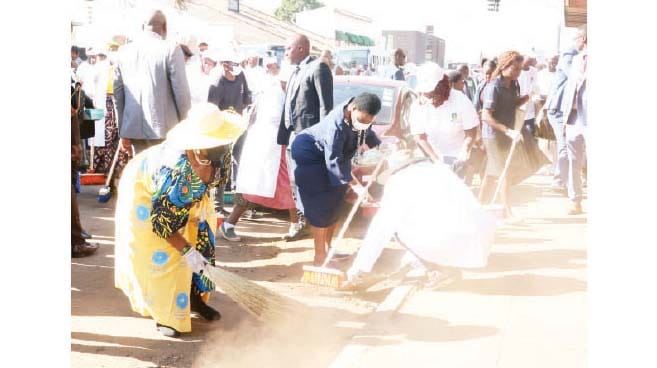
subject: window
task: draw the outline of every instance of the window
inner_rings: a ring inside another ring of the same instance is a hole
[[[387,125],[391,124],[395,98],[395,87],[389,87],[351,83],[339,83],[334,85],[333,93],[334,97],[334,107],[347,102],[351,98],[365,92],[376,94],[381,100],[382,106],[380,111],[377,115],[375,122],[376,125]]]

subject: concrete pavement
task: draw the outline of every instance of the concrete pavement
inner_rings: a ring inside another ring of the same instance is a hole
[[[439,291],[419,290],[406,299],[396,314],[372,333],[354,338],[350,344],[352,348],[361,346],[361,355],[357,361],[352,360],[349,366],[370,367],[501,367],[505,368],[526,367],[586,367],[586,278],[587,266],[586,243],[586,215],[570,216],[566,214],[567,198],[548,192],[549,177],[536,175],[512,190],[511,197],[515,214],[525,220],[521,224],[499,228],[487,268],[464,271],[462,281]]]

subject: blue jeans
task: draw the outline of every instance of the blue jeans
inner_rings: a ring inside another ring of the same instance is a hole
[[[548,111],[548,120],[553,129],[556,138],[557,152],[557,158],[554,169],[553,186],[564,188],[567,186],[569,165],[566,140],[564,136],[562,112],[558,111]]]

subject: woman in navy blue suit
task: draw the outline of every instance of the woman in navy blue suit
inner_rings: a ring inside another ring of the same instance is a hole
[[[297,165],[294,173],[296,182],[304,209],[304,214],[313,229],[315,250],[314,265],[321,265],[325,259],[337,221],[339,208],[344,198],[348,184],[359,195],[365,190],[351,176],[351,161],[360,146],[366,143],[370,148],[378,146],[381,142],[371,129],[371,125],[381,108],[381,102],[377,95],[369,93],[363,93],[347,102],[335,108],[317,124],[300,132],[292,144],[291,154]]]

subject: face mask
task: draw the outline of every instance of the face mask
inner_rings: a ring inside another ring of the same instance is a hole
[[[354,116],[352,123],[353,128],[357,130],[365,130],[369,128],[370,124],[366,124],[362,123]]]
[[[235,76],[240,75],[238,74],[242,73],[242,69],[241,66],[235,66],[231,69],[233,69],[231,73]]]
[[[207,187],[213,188],[225,183],[224,179],[226,178],[226,171],[223,164],[225,159],[228,152],[228,146],[221,146],[219,147],[215,147],[207,150],[207,159],[200,159],[198,156],[200,152],[197,150],[194,151],[194,155],[197,162],[202,165],[211,165],[213,169],[212,175]]]

